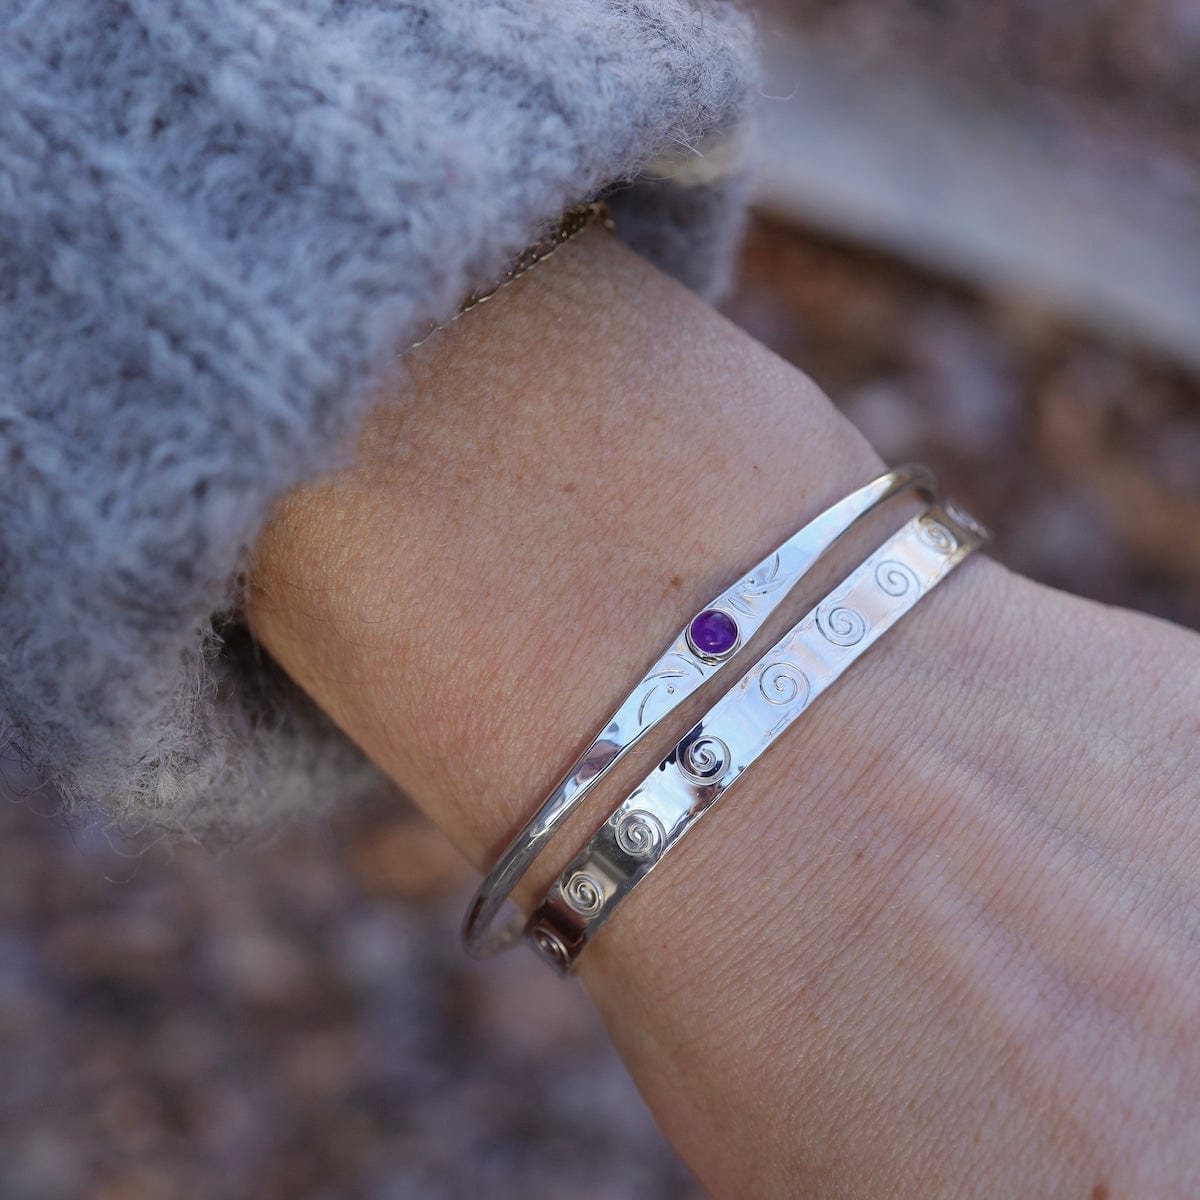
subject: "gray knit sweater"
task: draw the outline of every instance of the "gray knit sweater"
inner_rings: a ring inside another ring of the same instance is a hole
[[[742,126],[754,61],[746,18],[714,0],[0,0],[0,720],[5,740],[70,801],[96,801],[123,820],[189,830],[260,825],[368,784],[372,769],[256,648],[235,618],[239,570],[273,499],[343,460],[376,378],[428,320],[448,317],[463,294],[492,278],[572,202],[608,193],[623,237],[700,291],[719,288],[745,188],[732,134]]]

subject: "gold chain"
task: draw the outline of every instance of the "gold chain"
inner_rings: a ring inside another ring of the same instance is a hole
[[[496,282],[484,290],[472,292],[462,303],[453,317],[442,325],[432,323],[428,332],[406,350],[405,354],[425,343],[439,328],[444,328],[465,313],[488,300],[509,284],[549,257],[561,246],[592,224],[599,224],[612,232],[615,226],[606,204],[602,202],[590,202],[567,209],[559,224],[545,239],[526,249]]]

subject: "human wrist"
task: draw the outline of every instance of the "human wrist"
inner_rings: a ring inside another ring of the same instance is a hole
[[[412,357],[406,406],[384,405],[368,425],[354,468],[327,485],[323,499],[304,493],[285,502],[259,548],[250,608],[268,647],[287,620],[285,663],[404,787],[421,800],[480,863],[565,763],[586,726],[594,724],[684,618],[744,560],[785,536],[808,515],[880,470],[878,458],[805,379],[600,232],[592,230],[477,313],[469,313]],[[361,647],[344,645],[337,664],[301,661],[329,627],[370,630]],[[650,285],[661,292],[647,304],[671,311],[649,331],[629,295]],[[347,584],[335,590],[302,575],[308,562],[324,578],[336,572]],[[346,670],[358,686],[322,690],[330,671]],[[699,351],[692,349],[698,322],[705,334]],[[457,798],[470,794],[471,808],[459,811]],[[418,699],[407,684],[426,680]]]
[[[700,603],[816,511],[879,472],[879,459],[806,379],[598,232],[588,234],[412,355],[405,405],[383,405],[366,431],[355,466],[319,491],[293,497],[280,511],[260,550],[252,614],[267,647],[481,866],[513,832],[645,665]],[[794,844],[804,807],[831,822],[856,781],[842,743],[851,724],[866,747],[889,706],[865,707],[848,723],[845,706],[903,691],[904,657],[896,664],[886,641],[804,720],[823,752],[797,769],[790,740],[757,766],[723,812],[644,889],[644,911],[673,914],[670,944],[648,938],[633,906],[584,959],[584,976],[620,1036],[634,1027],[623,1001],[669,995],[685,980],[689,1006],[743,1009],[746,1033],[768,1021],[770,995],[737,996],[732,972],[747,943],[736,927],[757,884],[756,839],[768,829],[778,844]],[[951,624],[965,643],[979,604],[960,595],[983,564],[973,562],[890,636],[904,639],[934,621]],[[709,1054],[720,1069],[704,1086],[734,1092],[762,1064]],[[669,1095],[655,1106],[664,1122],[695,1117]],[[832,565],[812,586],[811,599],[845,572]],[[713,1036],[698,1010],[690,1036],[706,1042]],[[628,772],[603,790],[598,803],[619,797]],[[562,859],[557,846],[534,883],[545,881]],[[779,1091],[763,1091],[743,1110],[782,1100]],[[670,1080],[671,1069],[643,1055],[643,1066]],[[795,933],[814,948],[824,927]],[[847,545],[837,556],[848,569],[856,549]],[[900,516],[877,520],[879,536]]]
[[[586,236],[414,356],[406,403],[381,406],[352,470],[283,506],[261,548],[252,615],[265,644],[480,865],[511,834],[668,637],[709,594],[813,512],[878,471],[878,460],[808,381],[597,233]],[[1056,763],[1046,746],[1079,746],[1082,724],[1106,719],[1098,703],[1063,703],[1081,683],[1131,675],[1130,661],[1109,664],[1079,631],[1093,616],[978,559],[930,597],[790,733],[591,948],[582,971],[666,1129],[717,1195],[788,1195],[789,1180],[814,1178],[832,1154],[859,1195],[888,1194],[886,1174],[866,1187],[873,1162],[917,1177],[933,1163],[914,1104],[945,1080],[968,1115],[981,1102],[977,1065],[955,1052],[954,1035],[992,1067],[1003,1053],[987,1029],[961,1033],[946,972],[964,970],[968,1014],[1012,982],[971,948],[982,921],[972,904],[980,879],[1015,906],[1011,886],[995,879],[995,847],[1022,861],[1043,898],[1056,884],[1044,853],[1020,829],[1013,791],[1078,802],[1070,761]],[[1012,1145],[1028,1145],[1019,1172],[1035,1192],[1055,1171],[1077,1183],[1079,1163],[1052,1149],[1042,1107],[1020,1116],[1019,1094],[1004,1095],[1005,1124],[972,1159],[969,1141],[944,1159],[955,1171],[984,1162],[993,1181],[1017,1177]],[[873,1078],[883,1073],[900,1107],[871,1127]],[[955,871],[941,915],[920,885],[933,868]],[[1111,719],[1146,738],[1134,698]],[[944,1024],[923,1031],[922,1006],[946,1009]],[[923,1060],[905,1061],[915,1030],[929,1048]],[[962,1134],[960,1114],[947,1113],[941,1128]],[[801,1111],[815,1095],[829,1097],[826,1111]],[[620,776],[603,795],[622,795]]]

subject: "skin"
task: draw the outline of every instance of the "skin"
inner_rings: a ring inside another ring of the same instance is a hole
[[[621,909],[584,957],[579,972],[662,1127],[713,1197],[1181,1197],[1200,1195],[1200,638],[1164,623],[1048,591],[977,555],[923,602],[775,745]],[[249,614],[263,645],[481,868],[490,862],[669,638],[701,603],[822,507],[878,472],[880,460],[809,381],[602,231],[593,229],[411,354],[366,427],[353,465],[283,501],[257,547]],[[715,695],[704,692],[615,773],[534,872],[527,900]],[[850,545],[761,640],[764,647],[901,520],[899,504]]]

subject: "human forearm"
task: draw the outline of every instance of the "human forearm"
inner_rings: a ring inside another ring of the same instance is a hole
[[[1102,1178],[1118,1193],[1147,1169],[1135,1143],[1149,1134],[1114,1117],[1172,1062],[1190,1071],[1145,1116],[1196,1109],[1196,1050],[1187,1044],[1186,984],[1196,972],[1195,924],[1186,924],[1200,875],[1194,854],[1165,852],[1196,841],[1200,820],[1185,804],[1197,767],[1196,643],[1182,633],[1049,594],[976,560],[932,596],[796,726],[633,898],[585,958],[582,973],[664,1126],[716,1195],[1087,1193]],[[879,460],[806,380],[606,237],[591,233],[415,354],[405,402],[381,405],[353,470],[284,504],[261,545],[252,617],[269,650],[480,864],[493,856],[664,642],[705,597],[820,507],[876,472]],[[1096,937],[1116,928],[1102,961],[1080,957],[1079,922]],[[591,808],[592,821],[647,764],[640,755]],[[1159,1142],[1163,1161],[1181,1175],[1182,1127]],[[1158,993],[1150,1010],[1134,1010],[1133,980],[1150,978]],[[1080,995],[1070,1007],[1046,992],[1055,971]],[[1085,1044],[1116,1017],[1139,1033]],[[1119,910],[1111,927],[1093,919],[1099,903]],[[578,841],[570,835],[541,880]],[[1170,943],[1147,958],[1146,939]]]

